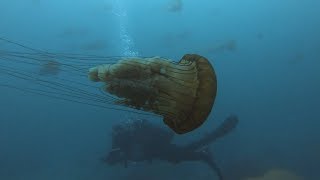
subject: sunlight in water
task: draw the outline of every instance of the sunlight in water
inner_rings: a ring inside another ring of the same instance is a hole
[[[134,42],[129,32],[128,31],[127,23],[128,17],[127,11],[123,2],[120,1],[122,0],[114,0],[114,5],[113,14],[116,15],[119,23],[120,29],[120,34],[122,53],[123,56],[131,56],[131,57],[135,56],[139,56],[139,54],[138,52],[134,50]]]

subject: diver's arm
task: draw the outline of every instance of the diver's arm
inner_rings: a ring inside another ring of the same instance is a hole
[[[223,123],[216,129],[208,134],[204,137],[199,140],[189,144],[185,146],[187,148],[191,150],[195,150],[204,146],[205,146],[226,135],[230,132],[237,126],[238,122],[238,117],[234,115],[231,115],[223,121]]]

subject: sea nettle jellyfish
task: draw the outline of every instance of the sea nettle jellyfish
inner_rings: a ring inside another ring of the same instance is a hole
[[[200,55],[192,54],[186,54],[177,62],[159,57],[105,57],[74,54],[66,54],[52,53],[38,50],[4,39],[0,39],[10,45],[9,49],[0,51],[1,66],[0,67],[0,73],[8,75],[8,78],[15,78],[34,83],[31,87],[25,86],[19,86],[6,83],[0,83],[4,87],[8,87],[61,99],[112,109],[128,111],[134,110],[138,113],[142,113],[149,112],[163,117],[163,121],[174,131],[179,134],[187,133],[199,127],[207,118],[210,113],[215,100],[217,89],[217,81],[214,69],[208,60]],[[59,64],[59,76],[54,77],[42,76],[37,73],[31,72],[34,65],[42,65],[49,61]],[[13,51],[11,45],[24,49],[22,51]],[[28,73],[27,69],[32,69]]]

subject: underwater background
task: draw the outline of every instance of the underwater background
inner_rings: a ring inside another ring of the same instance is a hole
[[[238,115],[240,122],[235,132],[211,146],[213,153],[227,179],[238,180],[260,176],[272,169],[284,169],[309,180],[318,180],[320,176],[318,170],[320,166],[320,122],[319,117],[320,93],[320,1],[312,0],[175,0],[153,1],[137,0],[0,0],[0,37],[28,45],[33,48],[64,53],[75,53],[111,56],[161,56],[178,61],[185,53],[197,53],[209,59],[215,68],[218,80],[218,92],[216,101],[209,118],[201,127],[189,133],[175,136],[175,141],[182,144],[202,136],[206,132],[215,127],[230,114]],[[135,113],[127,113],[31,94],[0,86],[0,180],[44,179],[53,180],[85,180],[90,179],[139,180],[216,179],[215,174],[203,163],[186,163],[174,165],[163,162],[134,164],[126,168],[120,165],[111,167],[101,162],[101,158],[105,155],[110,147],[112,125],[132,117],[140,117]],[[164,126],[159,118],[148,118]],[[1,40],[0,49],[6,45]],[[12,81],[2,77],[1,81]]]

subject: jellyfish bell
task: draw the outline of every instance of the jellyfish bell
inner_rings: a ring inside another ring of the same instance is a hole
[[[137,57],[103,56],[77,54],[55,53],[34,49],[24,45],[1,38],[0,41],[9,44],[8,49],[0,48],[0,73],[2,77],[0,80],[0,88],[8,88],[20,90],[25,93],[31,93],[82,104],[114,110],[137,113],[142,115],[162,117],[164,122],[175,132],[181,134],[189,132],[195,129],[205,122],[211,110],[214,103],[217,90],[217,81],[214,69],[208,60],[201,56],[194,54],[188,54],[182,57],[178,63],[171,60],[159,57]],[[34,67],[43,67],[44,63],[47,68],[58,70],[58,74],[54,76],[45,76],[34,72]],[[57,64],[53,63],[48,64],[48,60],[59,63]]]
[[[197,128],[204,123],[210,113],[215,100],[217,89],[217,80],[215,72],[209,61],[204,57],[194,54],[185,54],[177,64],[166,59],[158,57],[146,58],[125,58],[114,64],[105,64],[94,67],[89,70],[89,79],[95,82],[101,82],[105,83],[105,91],[120,98],[115,103],[121,105],[145,111],[149,111],[163,116],[163,121],[174,131],[179,134],[187,133]]]

